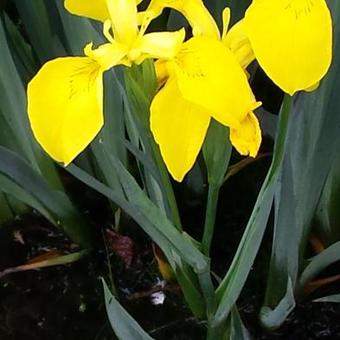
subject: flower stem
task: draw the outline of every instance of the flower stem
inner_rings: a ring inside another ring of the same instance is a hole
[[[214,183],[209,184],[209,185],[205,220],[204,231],[202,242],[202,249],[204,254],[209,256],[211,244],[213,236],[216,217],[216,213],[220,186]]]
[[[281,166],[283,161],[286,143],[286,139],[288,130],[289,120],[292,103],[292,98],[289,94],[285,94],[282,105],[280,114],[279,127],[277,138],[275,142],[273,157],[271,168],[275,169]]]
[[[178,230],[182,231],[181,221],[176,200],[172,185],[170,179],[169,175],[160,153],[158,146],[153,142],[151,142],[155,161],[159,170],[160,175],[164,190],[165,190],[166,196],[169,206],[171,218]]]

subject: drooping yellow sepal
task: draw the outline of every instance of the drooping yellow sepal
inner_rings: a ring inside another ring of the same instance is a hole
[[[247,156],[256,157],[261,144],[262,137],[261,135],[261,131],[258,120],[254,113],[251,111],[241,123],[239,128],[236,129],[232,128],[230,130],[230,140],[232,144],[238,152],[242,155]]]
[[[193,35],[196,36],[203,35],[209,37],[218,39],[220,37],[218,27],[213,18],[204,4],[202,0],[152,0],[145,14],[146,23],[161,14],[162,10],[167,7],[172,8],[183,14],[188,21],[193,30]]]
[[[174,60],[173,67],[173,71],[176,75],[178,81],[178,85],[183,97],[190,102],[203,108],[211,114],[211,116],[224,125],[231,127],[238,127],[239,123],[245,118],[248,113],[252,111],[260,105],[255,99],[247,80],[245,73],[229,49],[225,47],[221,41],[201,36],[199,37],[194,37],[183,44],[182,48]]]
[[[31,81],[28,86],[28,113],[31,126],[35,137],[45,151],[54,159],[67,165],[90,144],[103,125],[103,98],[102,71],[100,65],[92,59],[87,57],[65,57],[55,59],[46,63]]]
[[[287,93],[292,95],[297,91],[307,89],[316,84],[326,73],[331,63],[332,51],[332,24],[330,12],[324,0],[255,0],[248,9],[245,16],[246,31],[258,62],[272,80]]]
[[[192,167],[202,146],[211,117],[231,128],[232,140],[237,150],[243,154],[256,155],[261,141],[261,132],[256,117],[250,112],[261,104],[255,101],[244,71],[231,52],[220,40],[199,36],[184,43],[174,59],[167,61],[158,60],[156,69],[159,81],[166,82],[164,86],[153,99],[150,119],[151,127],[155,140],[159,144],[162,156],[170,173],[176,181],[181,181],[185,175]]]
[[[192,167],[197,157],[203,143],[210,120],[209,112],[198,106],[185,100],[182,96],[179,90],[175,79],[170,79],[154,98],[151,107],[150,123],[152,132],[156,141],[159,145],[163,159],[172,177],[178,181],[182,181],[185,175]]]

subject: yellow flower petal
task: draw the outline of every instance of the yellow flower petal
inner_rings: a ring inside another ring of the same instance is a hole
[[[225,37],[228,31],[229,26],[230,22],[231,16],[230,8],[226,7],[223,11],[222,14],[222,22],[223,26],[222,39]]]
[[[180,30],[175,32],[157,32],[146,34],[139,39],[135,49],[138,49],[143,56],[143,59],[150,58],[164,58],[168,59],[172,58],[177,54],[180,49],[185,37],[185,29]]]
[[[87,57],[67,57],[55,59],[46,63],[31,81],[28,86],[28,113],[30,122],[34,135],[45,151],[54,159],[68,165],[92,141],[103,125],[103,116],[102,109],[103,96],[102,73],[99,64]]]
[[[149,22],[154,18],[161,14],[162,10],[166,7],[172,8],[178,11],[184,15],[193,29],[193,36],[203,35],[219,39],[220,36],[218,28],[213,18],[205,6],[202,0],[152,0],[147,10],[145,19]]]
[[[210,120],[209,113],[203,109],[183,99],[176,83],[175,79],[170,79],[154,98],[151,107],[151,114],[150,118],[151,130],[157,143],[159,144],[163,159],[170,173],[175,180],[182,181],[185,175],[192,167],[202,146]]]
[[[243,69],[245,70],[249,65],[255,58],[255,56],[246,32],[245,27],[244,20],[241,20],[235,24],[228,33],[224,35],[222,41],[231,51]]]
[[[312,85],[312,86],[305,89],[303,89],[307,92],[312,92],[314,91],[319,87],[320,83],[320,82],[315,83],[317,84]]]
[[[167,66],[167,61],[163,59],[156,60],[154,64],[157,78],[158,85],[159,87],[163,85],[167,80],[169,76],[169,74]]]
[[[114,33],[114,38],[119,42],[124,44],[129,45],[137,38],[138,31],[137,12],[137,7],[136,0],[107,0],[107,5],[110,15],[112,24],[112,28]]]
[[[101,67],[103,71],[107,70],[118,64],[124,64],[123,59],[126,55],[127,51],[125,50],[125,46],[118,43],[114,41],[110,43],[104,44],[95,49],[92,49],[93,44],[89,43],[84,49],[85,55],[96,61]]]
[[[89,0],[65,0],[64,5],[67,10],[73,14],[87,17],[104,22],[106,20],[110,18],[110,16],[107,7],[107,3],[106,5],[107,0],[95,0],[97,1]]]
[[[110,19],[110,16],[107,5],[107,0],[65,0],[64,5],[67,10],[73,14],[90,18],[104,22],[106,20]],[[136,0],[136,3],[138,4],[143,0]]]
[[[259,123],[254,113],[251,112],[241,123],[240,127],[237,129],[230,128],[230,139],[232,144],[240,154],[246,156],[248,155],[255,158],[257,154],[260,147],[262,138]]]
[[[182,48],[174,60],[173,67],[175,73],[178,80],[178,86],[184,98],[189,101],[204,108],[217,120],[224,125],[232,127],[237,127],[241,121],[245,118],[248,113],[260,105],[255,99],[247,80],[246,75],[232,53],[220,41],[204,37],[194,37],[182,45]]]
[[[272,80],[284,91],[292,95],[297,91],[311,87],[319,81],[326,73],[331,63],[332,45],[332,24],[329,10],[324,0],[256,0],[248,9],[245,16],[246,29],[256,57],[260,65]]]

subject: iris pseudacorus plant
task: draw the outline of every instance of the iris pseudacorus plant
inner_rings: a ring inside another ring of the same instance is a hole
[[[261,141],[261,135],[257,119],[253,112],[260,104],[255,98],[248,83],[245,69],[255,57],[271,79],[286,92],[292,95],[297,91],[314,89],[328,70],[331,60],[332,41],[331,16],[324,0],[255,0],[248,9],[244,19],[227,31],[230,14],[228,8],[223,12],[224,24],[222,34],[201,0],[152,0],[146,12],[137,14],[136,0],[100,0],[94,6],[92,1],[69,0],[64,4],[73,13],[104,21],[104,34],[110,42],[93,50],[91,43],[85,47],[86,57],[59,58],[45,64],[29,84],[28,91],[28,111],[34,135],[46,151],[55,159],[67,165],[91,142],[103,124],[102,101],[102,75],[104,71],[118,64],[129,66],[134,62],[138,64],[146,58],[158,59],[157,72],[162,85],[151,104],[150,126],[168,169],[176,180],[181,181],[192,166],[203,143],[211,118],[230,128],[230,140],[241,154],[255,156]],[[149,22],[161,13],[164,7],[170,7],[182,13],[193,28],[193,38],[182,44],[184,37],[183,31],[144,34]],[[139,29],[137,17],[142,15],[142,21]],[[54,122],[52,130],[49,125]]]

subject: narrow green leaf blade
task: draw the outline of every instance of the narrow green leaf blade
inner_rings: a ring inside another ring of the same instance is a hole
[[[250,335],[248,331],[243,323],[239,313],[237,309],[237,306],[235,305],[232,310],[231,315],[231,319],[230,324],[231,322],[230,333],[230,340],[249,340],[251,339]]]
[[[264,233],[271,208],[279,174],[284,156],[291,103],[291,98],[286,96],[281,110],[278,134],[276,139],[272,163],[261,189],[244,233],[240,242],[232,263],[226,275],[216,291],[219,303],[214,320],[214,325],[217,326],[226,320],[242,289],[258,251]]]
[[[320,298],[313,300],[313,302],[319,302],[336,303],[340,303],[340,294],[333,294],[335,295],[331,295]]]
[[[295,307],[296,303],[295,302],[292,280],[288,277],[288,281],[285,295],[277,305],[274,309],[268,308],[270,307],[265,307],[261,308],[260,316],[261,322],[267,329],[274,329],[278,328],[292,311]]]
[[[56,224],[63,228],[66,233],[70,236],[73,241],[87,247],[90,246],[91,241],[89,227],[85,220],[77,211],[64,193],[50,188],[44,179],[37,172],[33,170],[27,162],[12,152],[0,146],[0,175],[5,177],[10,181],[15,183],[12,190],[18,193],[19,188],[25,195],[24,202],[39,210],[45,216],[52,216]],[[18,198],[23,197],[21,194]]]
[[[132,318],[130,314],[123,308],[112,294],[109,289],[105,281],[102,279],[106,309],[109,320],[112,327],[117,336],[121,340],[129,340],[127,339],[136,340],[153,340],[141,327],[136,320]]]
[[[311,277],[311,271],[321,270],[322,261],[317,265],[309,265],[299,282],[299,274],[302,270],[301,266],[304,262],[304,255],[316,208],[325,182],[333,161],[339,150],[340,140],[339,130],[340,122],[340,103],[338,99],[340,88],[339,74],[340,70],[340,6],[338,2],[330,2],[334,25],[334,38],[335,36],[333,62],[328,74],[317,90],[311,93],[300,93],[295,100],[292,111],[292,120],[289,128],[286,158],[281,176],[281,191],[277,193],[275,203],[276,207],[275,226],[273,248],[268,283],[264,308],[274,309],[286,294],[287,280],[291,278],[294,291],[299,291],[299,286],[305,284],[307,277]],[[285,318],[280,318],[282,323]]]
[[[14,1],[29,37],[35,51],[41,63],[45,62],[50,59],[56,56],[62,56],[66,54],[65,48],[62,43],[63,32],[61,28],[60,21],[56,7],[56,2],[52,1],[37,0],[33,1],[29,0],[16,0]]]
[[[232,148],[231,144],[229,141],[229,129],[214,120],[212,120],[209,127],[205,141],[203,147],[203,154],[208,174],[208,179],[209,185],[215,185],[218,187],[222,184],[229,162],[231,154]]]
[[[309,263],[303,271],[300,277],[299,282],[299,288],[302,289],[305,285],[307,283],[316,277],[320,272],[333,263],[340,260],[340,241],[333,244],[311,259],[310,259]]]
[[[169,253],[171,249],[178,252],[182,258],[198,272],[206,271],[207,265],[207,260],[199,250],[185,237],[180,233],[166,217],[150,200],[144,192],[140,189],[135,181],[119,162],[113,160],[117,172],[120,177],[121,183],[124,187],[125,192],[128,197],[129,201],[124,198],[116,191],[111,189],[74,165],[67,166],[67,170],[76,177],[103,195],[107,197],[128,213],[158,245],[162,250],[167,249]]]

